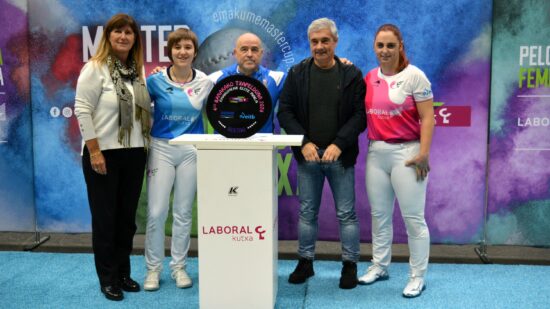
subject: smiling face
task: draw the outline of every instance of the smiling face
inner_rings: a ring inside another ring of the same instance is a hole
[[[310,50],[316,65],[322,68],[329,67],[334,63],[335,50],[337,45],[337,39],[333,37],[332,32],[328,29],[320,29],[322,30],[311,32],[309,35]]]
[[[245,33],[238,38],[236,44],[234,51],[234,55],[237,61],[238,67],[240,72],[246,75],[250,75],[256,71],[257,71],[262,59],[263,53],[263,49],[259,37],[251,33]]]
[[[135,33],[129,25],[127,25],[122,27],[113,29],[109,35],[109,41],[113,52],[121,61],[126,62],[128,55],[134,44],[135,40]]]
[[[182,39],[173,45],[171,51],[171,59],[174,66],[182,68],[189,67],[191,66],[197,52],[192,41],[187,39]]]
[[[402,45],[397,36],[391,31],[380,31],[377,35],[375,39],[374,46],[374,50],[380,65],[382,67],[394,70],[398,69],[399,61],[399,55],[402,50]]]

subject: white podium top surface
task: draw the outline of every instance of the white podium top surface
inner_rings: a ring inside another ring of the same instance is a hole
[[[169,143],[174,145],[191,144],[203,149],[255,149],[271,148],[274,146],[302,146],[303,135],[278,135],[261,133],[257,133],[250,137],[246,138],[228,138],[218,134],[185,134],[170,140]]]

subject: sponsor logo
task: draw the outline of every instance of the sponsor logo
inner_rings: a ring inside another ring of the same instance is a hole
[[[219,235],[225,235],[230,236],[232,241],[236,241],[240,242],[244,241],[265,240],[265,236],[266,230],[262,225],[253,226],[247,225],[219,225],[217,226],[202,226],[201,231],[202,235],[210,235],[214,236]]]
[[[255,228],[255,232],[257,233],[260,240],[264,240],[266,238],[262,235],[265,234],[266,230],[261,227],[263,226],[258,226]]]
[[[188,96],[191,97],[193,96],[194,92],[192,88],[188,88],[187,91]]]
[[[162,114],[161,119],[164,120],[178,122],[191,122],[195,121],[196,117],[184,115],[178,115]]]
[[[221,111],[220,114],[220,118],[229,119],[234,118],[234,114],[236,114],[232,111]]]
[[[426,96],[425,97],[430,95],[432,94],[432,90],[428,88],[425,88],[422,94],[422,96]]]
[[[147,177],[151,177],[155,176],[158,171],[158,168],[153,168],[155,169],[147,169]]]
[[[248,99],[246,97],[242,96],[236,96],[234,97],[230,97],[229,99],[229,103],[237,104],[238,103],[244,103],[248,102]]]
[[[256,119],[256,116],[252,114],[247,114],[243,112],[239,115],[240,120],[241,119]]]
[[[246,133],[246,128],[239,128],[231,127],[227,127],[226,130],[231,133],[237,134],[242,133]]]
[[[237,186],[233,186],[229,188],[228,195],[231,196],[236,196],[238,195],[238,191],[237,191],[239,187]]]
[[[546,127],[550,126],[550,118],[546,117],[518,117],[517,120],[517,126],[520,127]]]
[[[172,88],[174,87],[167,87],[165,90],[167,93],[172,94],[174,89]]]
[[[436,126],[451,127],[467,127],[471,126],[471,106],[443,106],[435,109],[434,115],[435,117]]]
[[[397,81],[399,82],[394,81],[390,84],[390,88],[393,89],[398,89],[403,83],[403,81]]]
[[[400,107],[392,110],[377,109],[375,108],[370,108],[367,110],[367,114],[377,115],[380,119],[389,119],[395,116],[397,116],[401,115],[404,108]]]

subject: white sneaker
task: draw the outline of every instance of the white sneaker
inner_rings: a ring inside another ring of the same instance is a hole
[[[406,286],[403,291],[403,296],[409,298],[420,296],[425,289],[426,287],[423,277],[411,276]]]
[[[144,290],[149,291],[154,291],[159,289],[160,273],[159,271],[148,271],[143,286]]]
[[[369,267],[366,274],[362,276],[358,279],[360,285],[361,284],[366,285],[374,283],[376,281],[386,280],[389,278],[389,274],[387,270],[376,264],[374,264]]]
[[[184,269],[179,269],[172,272],[172,277],[176,282],[176,286],[179,288],[188,288],[192,286],[192,281]]]

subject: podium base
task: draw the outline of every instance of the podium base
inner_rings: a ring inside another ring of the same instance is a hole
[[[33,240],[31,244],[26,245],[23,247],[23,251],[31,251],[35,249],[41,245],[46,242],[50,239],[50,236],[49,235],[42,237],[40,236],[40,232],[36,232],[34,238],[34,242]]]
[[[477,254],[481,261],[485,264],[492,264],[492,263],[489,258],[487,252],[487,248],[486,244],[482,243],[479,247],[474,248],[475,253]]]

